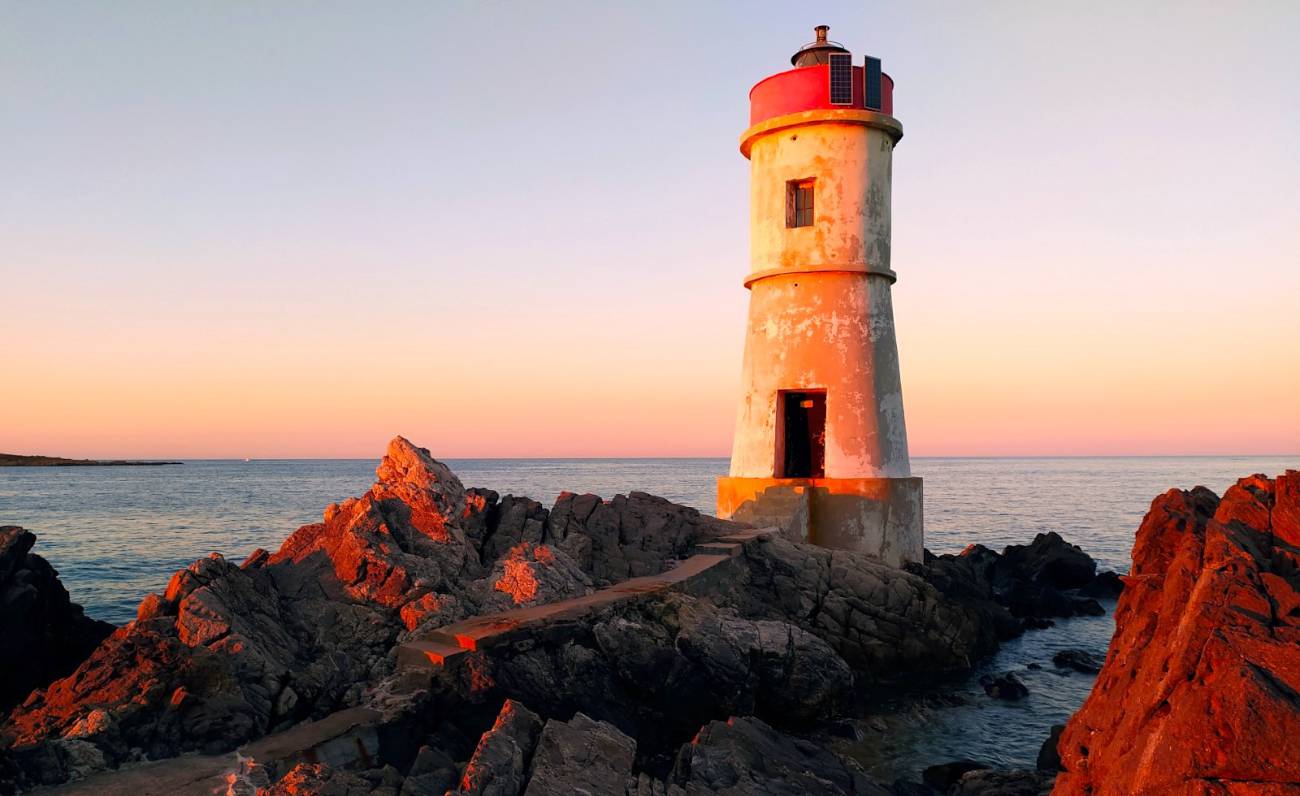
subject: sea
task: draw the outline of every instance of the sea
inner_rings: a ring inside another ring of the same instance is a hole
[[[0,525],[20,525],[38,535],[35,551],[54,565],[72,596],[91,616],[120,624],[131,620],[142,597],[163,588],[173,572],[214,551],[238,562],[258,547],[274,550],[296,527],[319,520],[326,505],[367,491],[378,460],[196,460],[173,466],[0,468]],[[1166,490],[1204,485],[1220,494],[1238,478],[1255,472],[1272,476],[1300,466],[1300,456],[1011,458],[913,458],[913,473],[924,478],[925,544],[934,553],[957,552],[973,542],[995,548],[1029,542],[1037,534],[1054,530],[1092,555],[1102,568],[1126,573],[1134,532],[1153,499]],[[944,684],[941,692],[899,693],[871,702],[863,711],[864,741],[847,740],[838,747],[880,778],[915,777],[924,766],[962,757],[1004,767],[1031,767],[1051,725],[1064,722],[1083,702],[1095,678],[1053,667],[1053,653],[1073,647],[1104,655],[1114,624],[1108,616],[1070,619],[1010,642],[970,674]],[[561,491],[593,493],[607,498],[638,489],[712,513],[716,478],[727,473],[727,459],[476,459],[446,460],[465,484],[533,498],[548,506]],[[980,674],[1012,671],[1028,686],[1031,696],[1016,703],[987,699],[978,683]]]

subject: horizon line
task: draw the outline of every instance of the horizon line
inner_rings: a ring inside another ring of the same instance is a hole
[[[1300,452],[1270,452],[1266,453],[1126,453],[1104,454],[970,454],[956,455],[934,454],[911,456],[909,460],[946,459],[972,460],[991,459],[1111,459],[1236,458],[1300,458]],[[7,455],[35,456],[97,462],[123,461],[138,462],[172,461],[185,462],[226,462],[315,461],[380,461],[384,456],[236,457],[176,457],[172,456],[90,457],[79,459],[41,454],[2,454]],[[730,456],[688,455],[603,456],[454,456],[432,457],[440,461],[653,461],[676,460],[729,460]]]

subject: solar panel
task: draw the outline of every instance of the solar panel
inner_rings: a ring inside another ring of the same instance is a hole
[[[852,72],[851,55],[847,53],[829,53],[829,85],[830,103],[837,105],[852,105]]]
[[[881,59],[870,56],[865,56],[864,63],[864,103],[866,108],[880,111],[882,104],[882,80]]]

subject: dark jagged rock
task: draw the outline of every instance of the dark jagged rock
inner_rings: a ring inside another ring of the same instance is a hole
[[[476,796],[486,796],[490,794],[519,794],[525,786],[530,762],[544,724],[537,715],[519,703],[512,700],[506,700],[492,728],[483,734],[473,755],[464,770],[456,794],[472,794]]]
[[[979,609],[947,598],[918,574],[890,567],[867,555],[792,543],[778,537],[769,537],[746,549],[743,566],[733,587],[721,599],[747,616],[778,618],[792,622],[825,640],[854,670],[860,683],[895,678],[904,673],[919,674],[962,670],[997,648],[997,634],[989,629],[986,616]]]
[[[1021,630],[1041,628],[1050,617],[1104,616],[1105,610],[1092,596],[1106,597],[1116,593],[1117,575],[1107,572],[1096,575],[1096,563],[1078,547],[1065,541],[1056,533],[1038,534],[1030,545],[1009,545],[1001,555],[981,545],[971,545],[959,555],[935,556],[927,552],[925,563],[912,569],[924,577],[948,597],[981,612],[986,627],[995,629],[1000,640],[1016,636]]]
[[[1073,615],[1078,616],[1104,616],[1106,612],[1104,608],[1099,604],[1097,600],[1089,598],[1076,598],[1071,601]]]
[[[1096,563],[1077,546],[1066,542],[1055,532],[1039,533],[1029,545],[1011,545],[1006,547],[1000,560],[997,564],[998,578],[1021,579],[1063,590],[1082,588],[1092,582],[1096,574]]]
[[[1080,589],[1080,593],[1088,597],[1103,599],[1117,599],[1123,591],[1123,582],[1120,575],[1112,571],[1103,571],[1098,573],[1092,581]]]
[[[900,779],[889,785],[888,792],[893,796],[943,796],[943,792],[936,789],[928,785],[907,780]]]
[[[435,746],[425,745],[420,747],[414,760],[407,773],[399,796],[443,796],[457,785],[458,777],[455,763],[444,750]]]
[[[1056,667],[1072,669],[1082,673],[1095,674],[1101,671],[1103,660],[1085,650],[1073,649],[1058,651],[1053,657],[1053,662]]]
[[[1052,793],[1055,775],[1050,772],[1034,770],[1001,770],[990,769],[970,772],[964,775],[949,792],[949,796],[1047,796]]]
[[[754,713],[788,723],[808,722],[833,717],[848,700],[854,679],[851,670],[826,642],[794,625],[774,620],[753,620],[740,617],[703,599],[677,594],[631,604],[617,604],[592,617],[587,624],[534,634],[524,643],[506,645],[485,656],[478,676],[491,685],[476,697],[495,695],[514,698],[548,715],[569,715],[577,711],[615,724],[654,750],[677,744],[713,716]],[[455,698],[475,698],[473,683],[455,686],[471,693]]]
[[[605,501],[594,495],[563,493],[551,510],[545,532],[545,541],[570,555],[601,586],[629,578],[661,573],[671,561],[685,557],[693,545],[735,531],[736,524],[703,515],[698,511],[640,491]]]
[[[549,512],[542,504],[528,498],[507,495],[492,510],[493,514],[488,523],[489,532],[480,545],[482,562],[487,564],[501,557],[522,543],[540,544],[544,538]]]
[[[35,535],[17,526],[2,526],[0,530],[0,673],[0,715],[25,699],[33,689],[43,687],[74,670],[114,629],[112,625],[86,617],[81,607],[71,601],[56,572],[44,558],[30,552],[36,540]]]
[[[979,681],[986,694],[996,699],[1015,701],[1028,696],[1029,692],[1027,688],[1014,673],[1007,672],[996,676],[990,675],[981,676]]]
[[[578,712],[569,723],[550,719],[543,728],[532,758],[525,796],[559,796],[577,793],[612,794],[622,793],[631,774],[636,753],[636,742],[608,723],[596,721]]]
[[[1064,724],[1052,725],[1048,738],[1044,742],[1037,756],[1036,766],[1040,771],[1057,772],[1061,771],[1061,759],[1058,749],[1059,740],[1065,728]]]
[[[999,595],[1014,616],[1023,618],[1038,619],[1053,617],[1065,618],[1075,615],[1075,598],[1051,586],[1023,580],[1017,580],[1008,585]]]
[[[688,661],[696,662],[705,672],[711,690],[735,712],[780,716],[787,722],[809,722],[835,715],[839,704],[846,700],[853,683],[853,674],[846,662],[817,636],[785,622],[770,620],[754,621],[711,614],[698,613],[688,616],[673,644]]]
[[[889,791],[871,780],[857,767],[816,744],[780,733],[754,717],[709,722],[679,753],[668,781],[690,794],[860,794],[864,796],[888,796]]]
[[[1138,530],[1132,554],[1132,568],[1115,613],[1116,631],[1105,663],[1089,698],[1067,725],[1058,745],[1064,770],[1058,781],[1057,794],[1101,796],[1140,793],[1292,793],[1300,776],[1300,552],[1300,472],[1290,471],[1274,480],[1259,475],[1241,479],[1219,499],[1207,489],[1172,490],[1156,498]]]
[[[988,769],[991,767],[986,764],[970,760],[960,760],[931,766],[922,771],[922,783],[946,793],[968,772]]]
[[[934,556],[927,551],[925,564],[920,567],[912,567],[912,571],[920,575],[950,600],[961,604],[978,613],[981,620],[979,625],[983,637],[980,641],[980,648],[995,649],[999,643],[1016,637],[1023,632],[1024,626],[999,600],[993,586],[993,571],[999,558],[998,554],[981,545],[970,545],[958,556]]]

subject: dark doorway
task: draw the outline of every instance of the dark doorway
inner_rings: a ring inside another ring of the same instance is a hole
[[[789,478],[824,478],[826,404],[826,391],[782,391],[779,402],[782,415],[782,439],[778,451],[778,463],[782,466],[778,477]]]

